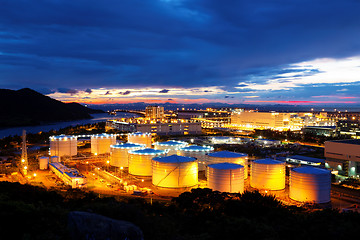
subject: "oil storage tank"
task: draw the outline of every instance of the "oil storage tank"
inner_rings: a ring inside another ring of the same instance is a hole
[[[207,154],[213,151],[215,149],[214,148],[210,146],[205,146],[191,145],[186,147],[178,149],[178,155],[183,156],[192,157],[196,158],[198,163],[198,167],[199,171],[203,171],[205,170],[205,166],[207,162]]]
[[[221,163],[225,162],[239,164],[243,166],[244,166],[244,178],[247,179],[248,175],[248,155],[244,153],[239,153],[227,151],[219,151],[217,152],[209,153],[208,156],[208,165],[211,164]]]
[[[231,163],[217,163],[208,165],[207,171],[208,171],[207,177],[208,188],[212,189],[215,191],[235,193],[243,193],[244,189],[244,168],[242,165]]]
[[[75,136],[61,135],[57,136],[52,136],[49,138],[50,142],[50,155],[53,156],[60,156],[58,157],[67,156],[73,156],[77,155],[77,137]]]
[[[110,164],[111,166],[120,167],[128,167],[128,158],[129,156],[128,152],[132,150],[137,150],[145,148],[145,145],[141,144],[131,143],[124,143],[120,144],[112,145],[110,147]]]
[[[250,183],[251,187],[259,189],[272,190],[281,190],[285,188],[285,162],[280,161],[267,158],[269,159],[263,159],[252,161],[251,168]]]
[[[331,174],[329,170],[313,167],[308,166],[304,167],[294,168],[290,170],[289,193],[289,197],[294,200],[302,202],[306,202],[325,203],[330,202],[331,178]]]
[[[152,176],[152,158],[160,156],[165,156],[166,152],[167,151],[161,150],[157,150],[150,148],[146,148],[144,149],[129,151],[129,173],[133,175],[142,176]]]
[[[103,133],[104,134],[96,134],[91,136],[91,153],[95,155],[110,153],[110,146],[116,144],[116,135]]]
[[[148,133],[137,132],[133,133],[129,133],[128,136],[128,142],[130,143],[145,144],[147,148],[151,148],[152,142],[152,138],[151,133]]]
[[[196,159],[191,157],[187,157],[175,155],[169,155],[171,156],[160,157],[156,157],[152,159],[152,181],[153,185],[160,187],[173,188],[181,188],[190,187],[194,186],[198,184],[198,165]]]
[[[46,156],[42,156],[40,157],[39,158],[39,168],[40,170],[44,170],[48,169],[49,159],[50,158]]]
[[[154,143],[154,148],[160,150],[168,150],[168,155],[172,155],[177,154],[177,150],[179,150],[179,149],[187,146],[188,144],[188,143],[181,141],[169,140],[171,141],[162,142],[158,142]]]

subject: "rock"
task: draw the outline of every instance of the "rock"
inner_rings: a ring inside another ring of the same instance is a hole
[[[74,240],[139,240],[143,240],[143,235],[141,229],[132,223],[125,221],[112,219],[104,216],[92,213],[84,212],[74,211],[69,213],[68,220],[68,226],[70,237]]]

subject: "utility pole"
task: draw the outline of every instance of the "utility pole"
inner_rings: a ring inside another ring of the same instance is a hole
[[[25,176],[26,174],[27,176],[28,166],[28,160],[27,149],[26,136],[26,132],[27,131],[23,130],[22,137],[22,147],[21,164],[21,170]]]

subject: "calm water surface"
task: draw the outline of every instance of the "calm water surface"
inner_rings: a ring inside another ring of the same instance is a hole
[[[2,129],[0,131],[0,139],[8,136],[17,135],[22,135],[22,130],[26,130],[27,133],[31,133],[46,132],[52,130],[59,130],[59,129],[71,126],[90,124],[99,122],[103,122],[109,119],[124,118],[130,118],[136,116],[134,117],[138,116],[135,114],[123,112],[118,112],[116,116],[110,115],[109,116],[107,113],[93,114],[90,115],[94,117],[91,119],[85,119],[72,121],[58,122],[51,123],[43,125],[31,126],[18,127]]]

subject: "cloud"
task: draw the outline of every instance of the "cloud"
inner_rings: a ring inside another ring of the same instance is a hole
[[[155,97],[163,90],[178,88],[185,89],[215,87],[223,89],[225,92],[214,91],[205,98],[224,100],[224,95],[254,92],[261,97],[270,97],[278,91],[285,95],[295,89],[303,91],[299,97],[311,97],[312,89],[305,87],[314,84],[352,83],[348,89],[360,86],[355,85],[353,76],[359,76],[354,66],[334,74],[339,67],[329,61],[325,62],[332,70],[318,63],[314,64],[315,59],[323,59],[342,60],[352,58],[357,61],[360,51],[359,38],[360,2],[350,0],[325,2],[321,1],[300,0],[288,1],[284,0],[274,1],[261,0],[251,1],[231,1],[227,4],[217,0],[173,1],[110,0],[103,2],[90,0],[66,1],[23,1],[3,0],[0,10],[0,42],[1,46],[0,79],[0,87],[15,88],[26,87],[56,89],[60,86],[66,86],[70,89],[114,89],[118,88],[133,89],[158,88],[159,92],[151,93]],[[140,92],[131,91],[131,97]],[[86,90],[87,94],[96,95]],[[195,91],[192,96],[199,96]],[[211,91],[202,90],[204,94]]]
[[[58,88],[57,91],[61,93],[67,93],[73,95],[79,92],[77,91],[79,90],[67,88]]]
[[[166,89],[162,89],[164,90],[159,91],[159,93],[167,93],[171,90]]]
[[[128,91],[123,92],[119,92],[120,95],[129,95],[131,92],[127,90]]]
[[[91,94],[92,92],[93,91],[89,88],[88,87],[85,91],[86,93]]]
[[[113,94],[109,91],[105,91],[107,92],[103,95],[110,95]]]

